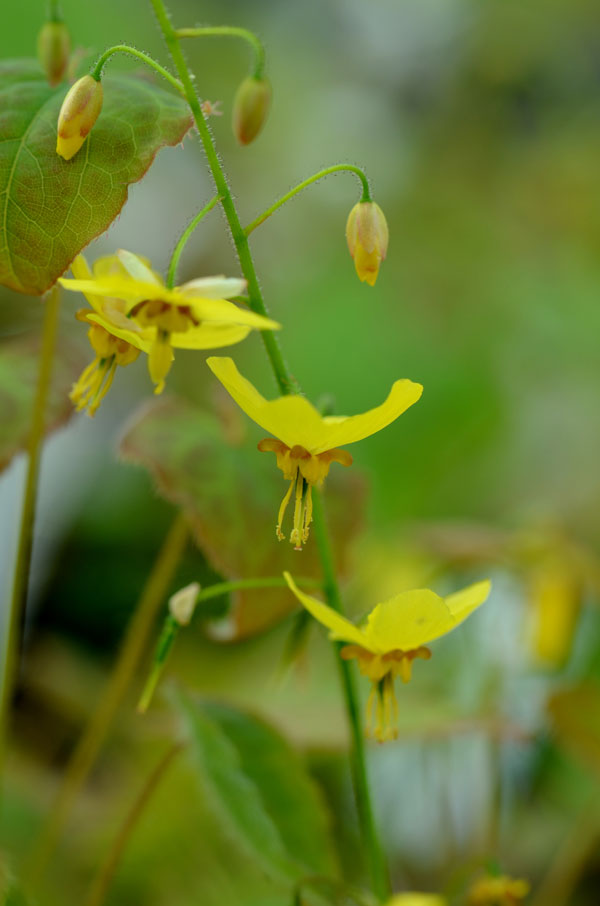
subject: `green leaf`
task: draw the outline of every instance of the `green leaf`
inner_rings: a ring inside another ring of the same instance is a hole
[[[273,878],[296,880],[308,874],[333,874],[336,869],[326,812],[317,790],[300,759],[284,739],[272,728],[261,720],[224,705],[193,701],[188,695],[179,694],[178,704],[187,725],[202,785],[213,798],[215,808],[237,842],[252,854]]]
[[[40,340],[34,336],[3,342],[0,346],[0,472],[8,465],[15,454],[26,448],[31,426],[32,412],[39,368]],[[75,409],[67,396],[72,383],[83,366],[80,356],[71,347],[61,343],[61,355],[55,358],[51,385],[46,412],[46,433],[52,432],[66,422]]]
[[[127,199],[129,184],[143,177],[160,147],[179,143],[191,125],[189,110],[181,99],[144,80],[124,76],[103,78],[104,104],[99,118],[82,148],[71,161],[64,161],[56,152],[56,128],[59,111],[66,92],[64,85],[51,89],[36,62],[26,60],[0,61],[0,283],[20,292],[35,295],[45,292],[66,269],[78,252],[111,224]]]
[[[121,456],[147,468],[155,478],[159,492],[186,512],[198,544],[216,570],[228,579],[281,575],[285,569],[293,574],[319,579],[321,572],[314,539],[310,538],[300,555],[288,541],[279,542],[275,535],[277,512],[287,486],[271,454],[257,452],[255,442],[237,439],[238,427],[232,427],[230,412],[222,425],[216,417],[180,399],[164,398],[144,407],[121,442]],[[346,574],[349,545],[362,521],[364,493],[362,480],[357,471],[333,468],[326,482],[326,504],[335,542],[337,575]],[[286,588],[238,591],[233,597],[229,616],[218,628],[219,637],[230,639],[244,637],[265,629],[297,607],[297,603]]]

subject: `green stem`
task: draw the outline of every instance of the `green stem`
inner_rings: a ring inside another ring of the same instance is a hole
[[[166,771],[175,757],[184,748],[180,742],[169,748],[149,776],[127,815],[106,857],[91,885],[84,906],[99,906],[103,903],[127,845],[136,826],[148,803],[156,790]]]
[[[367,849],[369,866],[374,893],[383,901],[391,895],[390,884],[384,855],[377,834],[370,792],[366,761],[365,744],[354,672],[349,662],[339,657],[339,651],[342,646],[339,642],[336,646],[338,655],[337,660],[348,713],[353,745],[353,779],[359,817]],[[323,570],[325,592],[331,607],[343,615],[344,610],[337,582],[333,557],[329,535],[326,524],[321,494],[317,488],[313,488],[313,520],[314,532]]]
[[[27,446],[28,460],[10,608],[5,635],[5,648],[3,656],[0,697],[0,764],[4,759],[6,730],[9,720],[9,715],[16,678],[21,634],[28,594],[39,472],[45,429],[45,414],[51,379],[60,309],[60,289],[54,286],[44,304],[44,315],[41,353],[37,385],[32,413],[31,430]]]
[[[203,116],[198,98],[177,37],[162,0],[151,0],[152,5],[186,94],[218,193],[222,198],[223,207],[237,252],[243,274],[247,281],[250,307],[258,313],[267,316],[267,310],[261,293],[247,236],[243,228],[208,127]],[[347,712],[352,729],[355,790],[360,821],[369,863],[369,868],[374,890],[382,900],[388,897],[390,890],[386,866],[374,823],[370,792],[367,780],[364,745],[352,671],[348,662],[342,662],[341,668]],[[301,392],[298,384],[288,371],[276,338],[271,331],[263,331],[262,336],[279,388],[283,394]],[[332,562],[325,523],[321,517],[317,542],[330,603],[341,611],[341,601]],[[317,493],[317,510],[321,504]]]
[[[111,56],[117,53],[125,53],[133,56],[141,60],[151,67],[171,84],[180,94],[184,94],[183,88],[179,81],[172,76],[168,71],[156,61],[148,55],[129,45],[123,44],[119,44],[107,49],[99,58],[90,74],[96,81],[100,81],[102,75],[102,71],[106,63]]]
[[[268,208],[258,217],[245,227],[245,234],[248,235],[265,221],[278,209],[301,191],[324,177],[333,173],[346,171],[356,174],[360,179],[362,186],[362,193],[361,202],[370,202],[371,198],[368,180],[364,171],[354,165],[344,164],[338,164],[323,169],[314,174],[303,181],[293,188]]]
[[[198,224],[216,205],[221,200],[219,195],[215,195],[211,200],[193,219],[183,233],[178,242],[174,250],[170,262],[166,282],[166,287],[171,290],[174,285],[177,266],[181,255],[187,242]]]
[[[140,697],[137,709],[139,713],[145,713],[151,702],[161,677],[170,652],[182,626],[172,615],[168,613],[158,640],[151,670]],[[201,590],[196,597],[195,608],[201,603],[229,593],[241,590],[281,587],[288,587],[285,579],[281,577],[266,577],[218,583]],[[310,587],[321,587],[321,583],[316,580],[308,578],[301,578],[296,580],[298,584]]]
[[[58,0],[49,0],[48,7],[48,21],[57,23],[61,23],[63,19],[61,14]]]
[[[262,578],[257,578],[218,583],[201,590],[198,595],[197,604],[215,597],[240,590],[281,587],[287,587],[287,581],[281,577],[268,577]],[[306,578],[300,578],[297,584],[309,587],[321,587],[322,583],[317,580]]]
[[[230,228],[242,270],[248,284],[249,306],[256,312],[268,317],[268,313],[260,289],[246,235],[243,229],[224,173],[202,110],[175,31],[170,21],[162,0],[151,0],[157,18],[185,91],[185,95],[192,111],[212,176]],[[289,374],[284,362],[278,340],[273,331],[262,331],[261,335],[273,368],[280,391],[285,394],[298,392],[297,383]]]
[[[114,669],[105,688],[101,699],[71,757],[60,788],[29,860],[28,873],[30,886],[35,885],[45,868],[51,855],[72,805],[91,770],[133,676],[138,668],[155,622],[185,548],[189,535],[186,522],[182,514],[178,513],[167,535],[143,590],[130,622]]]
[[[252,46],[255,58],[254,77],[258,79],[263,78],[265,65],[265,52],[264,47],[258,37],[252,32],[244,28],[227,26],[210,26],[212,27],[184,28],[175,30],[175,34],[178,39],[185,38],[191,38],[209,36],[229,36],[241,38],[245,40]]]

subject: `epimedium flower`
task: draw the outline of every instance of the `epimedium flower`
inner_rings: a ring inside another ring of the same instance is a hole
[[[461,623],[488,598],[491,586],[488,580],[478,582],[444,598],[427,589],[405,591],[374,607],[363,626],[358,626],[316,598],[300,590],[289,573],[285,571],[284,576],[290,589],[311,615],[329,629],[331,639],[350,643],[341,648],[340,654],[343,659],[357,659],[360,672],[371,680],[372,687],[367,706],[367,733],[380,741],[396,738],[398,709],[394,688],[394,680],[399,676],[405,684],[411,680],[413,662],[416,658],[427,660],[433,655],[426,644],[448,633]],[[376,722],[373,730],[373,714],[376,710]]]
[[[115,257],[118,265],[111,268],[102,267],[91,276],[75,275],[75,279],[59,279],[62,286],[69,290],[83,293],[89,299],[93,298],[105,300],[103,321],[94,320],[113,336],[117,336],[113,315],[118,311],[118,320],[123,319],[136,334],[141,328],[143,339],[148,340],[147,347],[137,346],[148,353],[148,364],[150,375],[156,386],[155,393],[161,393],[165,385],[165,379],[171,367],[174,348],[211,349],[234,344],[244,339],[251,330],[280,329],[278,323],[228,301],[230,297],[238,296],[245,290],[246,282],[241,279],[219,276],[196,279],[173,289],[168,289],[161,278],[142,257],[120,249]],[[123,338],[132,343],[131,336]]]
[[[124,303],[119,299],[104,298],[88,292],[85,296],[91,308],[78,310],[76,317],[89,325],[88,338],[96,356],[83,372],[71,390],[70,397],[79,412],[87,408],[89,416],[94,415],[112,383],[117,366],[125,366],[135,361],[141,351],[149,353],[152,343],[152,331],[141,327],[126,316]],[[70,266],[76,280],[89,281],[122,272],[123,267],[117,256],[108,256],[96,260],[92,273],[83,255],[78,255]]]
[[[467,901],[470,906],[515,906],[529,895],[530,885],[525,879],[515,879],[505,875],[490,875],[478,879],[469,889]]]
[[[349,214],[346,226],[346,237],[350,254],[354,260],[356,272],[360,280],[374,286],[378,276],[380,264],[386,257],[389,239],[389,232],[387,222],[382,210],[379,205],[371,201],[361,201],[354,206]]]
[[[321,486],[333,461],[347,467],[352,464],[352,456],[339,446],[356,442],[386,427],[418,400],[422,392],[422,386],[409,380],[399,380],[394,383],[387,398],[380,406],[356,416],[322,416],[306,398],[300,395],[288,395],[268,402],[246,378],[242,376],[231,358],[214,356],[207,359],[207,364],[242,410],[259,425],[274,436],[261,440],[258,445],[260,452],[275,452],[278,467],[290,484],[279,509],[276,529],[277,539],[284,540],[282,525],[286,509],[294,493],[295,499],[293,526],[289,539],[299,551],[307,540],[312,519],[312,486]]]

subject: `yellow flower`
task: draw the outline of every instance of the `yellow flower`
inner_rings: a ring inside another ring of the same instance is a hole
[[[347,220],[346,231],[346,236],[350,254],[354,260],[356,272],[360,280],[374,286],[377,278],[381,261],[385,259],[387,252],[389,237],[387,222],[382,210],[375,202],[358,202],[352,209]]]
[[[387,399],[380,406],[356,416],[322,416],[307,399],[299,395],[289,395],[268,402],[239,372],[232,359],[225,357],[209,357],[207,364],[239,406],[259,425],[274,436],[263,440],[258,445],[258,450],[276,453],[277,464],[290,484],[279,510],[276,533],[279,540],[285,539],[281,527],[285,512],[295,487],[295,507],[290,541],[299,550],[307,540],[312,516],[311,490],[314,485],[320,486],[327,475],[333,461],[349,467],[352,463],[352,456],[345,450],[339,449],[339,445],[353,443],[379,431],[391,423],[421,396],[422,386],[409,380],[399,380],[394,383]]]
[[[394,895],[386,904],[386,906],[447,906],[447,901],[441,896],[434,894],[415,892],[407,892]]]
[[[501,876],[489,876],[481,878],[472,885],[468,895],[468,903],[472,906],[517,906],[518,902],[526,897],[531,889],[528,881],[515,879],[503,875]]]
[[[86,75],[75,82],[66,95],[59,113],[57,129],[57,141],[56,150],[58,154],[68,161],[79,151],[101,112],[103,101],[103,91],[101,83],[90,75]]]
[[[143,336],[149,339],[148,360],[150,376],[156,385],[154,393],[161,393],[173,360],[173,348],[212,349],[237,343],[244,339],[251,329],[278,329],[280,325],[245,308],[239,307],[226,299],[242,294],[246,285],[244,280],[219,276],[196,279],[173,289],[167,289],[160,276],[150,268],[148,262],[133,253],[121,250],[117,254],[118,266],[94,272],[93,280],[89,273],[85,276],[75,274],[76,280],[60,279],[62,286],[69,290],[84,293],[89,300],[93,297],[110,301],[111,312],[117,305],[119,313],[133,332],[143,328]],[[114,336],[119,336],[107,320],[89,319],[99,323]]]
[[[148,353],[152,344],[152,331],[142,328],[126,316],[124,303],[117,299],[104,298],[86,292],[86,298],[92,308],[77,311],[77,319],[89,324],[88,337],[96,356],[73,386],[70,396],[78,412],[87,408],[89,416],[94,415],[112,383],[117,365],[125,366],[136,360],[140,351]],[[96,279],[112,274],[122,272],[123,268],[117,256],[108,256],[97,260],[94,264],[94,275]],[[77,280],[92,281],[92,275],[84,257],[80,254],[72,263],[71,270]]]
[[[371,680],[372,688],[367,707],[367,734],[371,735],[373,711],[375,706],[376,722],[373,734],[379,741],[397,738],[397,703],[394,691],[394,680],[398,675],[406,684],[411,678],[413,659],[418,658],[428,660],[432,653],[425,645],[449,632],[461,623],[488,598],[491,586],[489,580],[482,581],[444,598],[427,589],[420,589],[403,592],[376,606],[368,616],[364,627],[359,627],[324,603],[298,589],[290,574],[285,571],[284,576],[291,590],[311,615],[329,629],[331,639],[351,643],[342,648],[340,653],[343,659],[356,658],[361,673]]]

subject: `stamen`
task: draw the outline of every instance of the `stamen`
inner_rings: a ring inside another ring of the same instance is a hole
[[[290,536],[290,542],[294,544],[296,550],[302,550],[302,536],[304,508],[303,504],[304,480],[302,476],[298,473],[296,479],[296,490],[295,505],[293,521],[293,529]]]
[[[105,397],[109,390],[113,381],[117,365],[114,355],[111,360],[107,360],[111,362],[109,370],[105,380],[103,386],[99,387],[93,401],[89,407],[88,412],[89,416],[93,417],[98,409],[103,398]]]
[[[374,732],[374,736],[377,741],[382,742],[384,741],[384,719],[382,695],[382,683],[378,682],[376,687],[377,691],[376,696],[376,724]]]
[[[302,538],[303,543],[306,543],[309,537],[309,528],[312,521],[312,485],[307,482],[307,486],[305,502],[304,523]]]
[[[412,658],[405,656],[403,656],[400,661],[399,666],[399,672],[403,683],[407,683],[411,680],[412,672]]]
[[[73,403],[77,403],[87,389],[90,380],[93,374],[98,367],[100,362],[99,358],[96,358],[86,367],[75,384],[74,384],[70,393],[69,397]]]
[[[291,497],[295,481],[295,479],[291,479],[288,489],[280,506],[278,516],[278,522],[276,528],[276,534],[279,541],[284,540],[285,536],[281,529],[282,522]]]
[[[78,397],[76,408],[78,412],[83,410],[95,396],[101,386],[107,371],[110,366],[111,359],[99,359],[93,364],[96,366],[87,379],[86,384],[81,387],[81,392]]]
[[[394,687],[393,675],[390,672],[382,681],[383,688],[384,710],[384,740],[392,740],[397,738],[398,734],[398,728],[397,724],[398,718],[398,710]]]

